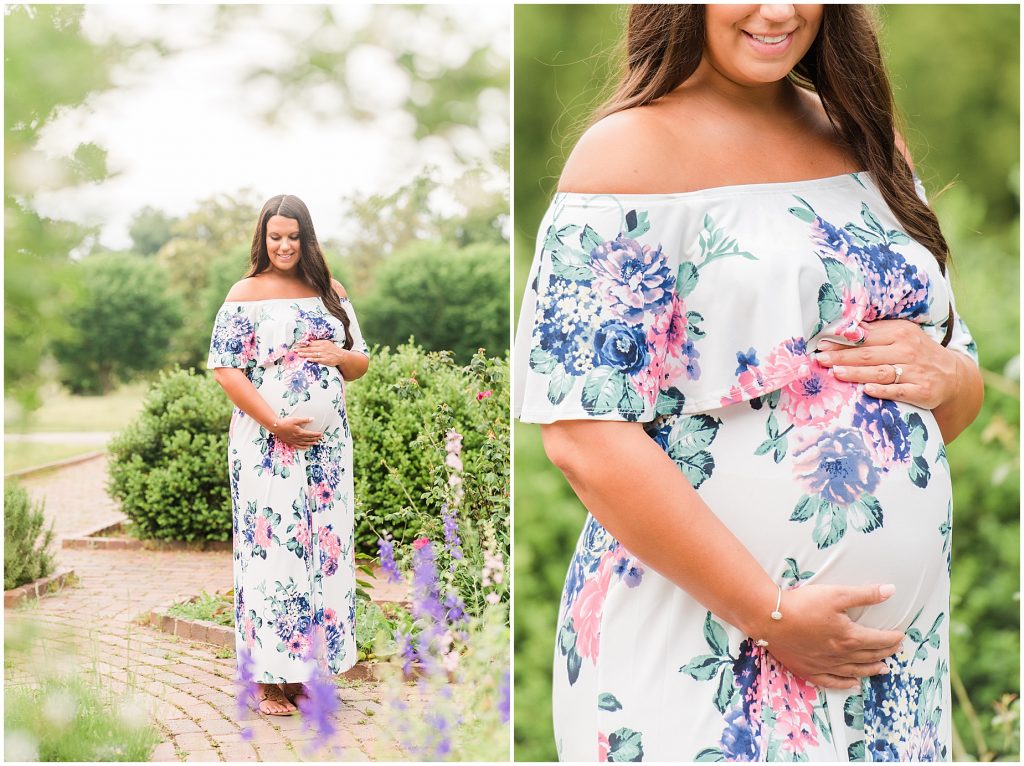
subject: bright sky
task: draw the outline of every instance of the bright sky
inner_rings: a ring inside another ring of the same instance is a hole
[[[318,108],[330,112],[339,102],[340,92],[328,84],[303,97],[283,91],[272,77],[244,87],[241,78],[255,67],[274,68],[287,65],[296,54],[296,41],[310,40],[345,51],[349,36],[319,22],[320,6],[249,6],[222,36],[213,33],[214,8],[209,6],[89,5],[83,23],[84,32],[97,43],[112,39],[124,43],[158,39],[173,51],[163,58],[152,53],[137,57],[114,72],[115,89],[91,96],[82,106],[65,112],[47,126],[38,147],[49,154],[68,155],[82,142],[93,142],[107,149],[110,177],[102,183],[36,195],[36,206],[42,215],[103,226],[101,241],[112,249],[130,245],[126,229],[135,211],[148,204],[177,216],[189,212],[198,200],[251,187],[261,198],[289,192],[306,200],[322,239],[345,234],[344,198],[354,193],[391,192],[427,165],[435,165],[442,180],[457,177],[462,166],[446,140],[414,141],[414,119],[399,108],[412,83],[382,47],[364,44],[349,49],[347,76],[361,105],[374,103],[376,115],[372,122],[317,118],[310,113]],[[450,6],[447,13],[412,23],[398,7],[385,32],[443,66],[459,65],[470,52],[469,41],[489,40],[494,54],[508,62],[510,11],[504,3]],[[486,115],[481,129],[458,132],[458,152],[491,167],[489,152],[509,141],[508,93],[486,91],[480,100]],[[343,30],[362,29],[370,20],[370,9],[357,4],[330,8],[337,25]],[[508,175],[495,168],[491,179],[496,188],[508,187]],[[269,126],[259,114],[273,108],[279,125]]]

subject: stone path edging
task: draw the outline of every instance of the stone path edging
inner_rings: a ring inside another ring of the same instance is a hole
[[[104,450],[99,450],[44,464],[14,471],[5,474],[4,479],[19,478],[45,472],[50,470],[62,468],[96,459],[105,455]]]
[[[120,529],[127,518],[100,525],[73,536],[63,538],[61,547],[71,549],[130,550],[205,551],[232,551],[231,541],[204,541],[192,543],[181,541],[161,540],[149,539],[145,540],[132,537],[109,537],[104,534]]]
[[[73,569],[63,568],[50,575],[36,580],[13,589],[4,591],[4,609],[13,608],[27,600],[40,597],[60,589],[74,581],[75,573]]]

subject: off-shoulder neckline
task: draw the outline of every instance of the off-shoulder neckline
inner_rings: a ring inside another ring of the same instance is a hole
[[[861,170],[825,177],[792,181],[763,182],[742,184],[733,184],[682,192],[634,193],[556,191],[554,195],[556,199],[570,198],[584,200],[592,200],[604,197],[649,201],[694,199],[706,197],[740,196],[765,192],[786,192],[822,186],[829,187],[852,181],[864,188],[864,180],[874,181],[869,171]]]
[[[239,300],[231,301],[225,300],[223,304],[239,304],[262,303],[286,301],[317,300],[322,300],[320,295],[314,296],[292,297],[258,299],[250,300]],[[350,298],[339,296],[339,301],[344,302],[350,302]]]

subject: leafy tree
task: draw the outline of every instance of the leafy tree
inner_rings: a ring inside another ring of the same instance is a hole
[[[433,241],[413,243],[394,255],[379,268],[372,292],[358,305],[361,327],[368,342],[396,346],[412,336],[427,350],[451,350],[458,361],[468,362],[478,348],[485,348],[490,356],[502,355],[508,347],[508,287],[507,246],[482,243],[456,250],[445,243]]]
[[[17,396],[24,406],[36,406],[40,363],[48,349],[48,339],[60,332],[58,309],[69,299],[64,282],[70,263],[67,256],[91,233],[87,228],[37,215],[32,206],[33,195],[42,188],[60,188],[98,179],[105,175],[105,155],[94,145],[80,145],[71,157],[51,158],[35,149],[36,140],[60,107],[78,105],[91,93],[109,86],[108,72],[121,52],[112,46],[94,46],[81,35],[80,24],[84,6],[5,6],[4,42],[5,80],[5,257],[4,366],[6,391]]]
[[[168,287],[182,302],[184,317],[181,331],[175,334],[171,347],[170,360],[185,367],[202,365],[205,361],[214,314],[208,316],[210,277],[213,273],[217,280],[216,291],[222,301],[230,285],[242,277],[248,267],[252,236],[262,202],[252,191],[245,190],[233,195],[220,195],[201,201],[191,213],[174,223],[171,238],[160,249],[156,256],[156,261],[165,268],[168,275]],[[235,268],[223,266],[222,258],[236,264]],[[234,273],[233,279],[226,281]]]
[[[181,321],[180,302],[168,294],[165,275],[151,263],[132,255],[112,254],[91,256],[75,266],[82,286],[81,294],[68,308],[64,319],[71,333],[53,344],[59,364],[61,381],[76,393],[96,394],[109,392],[117,382],[127,380],[137,374],[158,369],[166,361],[168,343]]]
[[[173,229],[176,219],[159,210],[149,206],[145,206],[136,213],[129,228],[129,234],[133,243],[133,250],[141,255],[150,256],[155,254],[173,237]]]

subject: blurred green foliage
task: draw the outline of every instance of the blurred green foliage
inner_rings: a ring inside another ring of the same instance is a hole
[[[182,322],[181,298],[169,292],[163,270],[131,254],[111,254],[89,257],[73,266],[74,278],[82,285],[79,293],[62,312],[68,330],[63,337],[54,341],[53,348],[60,367],[60,381],[73,393],[101,394],[110,392],[115,384],[129,381],[140,374],[157,371],[167,361],[169,341]]]
[[[360,305],[361,326],[366,336],[380,343],[394,346],[408,338],[408,333],[415,329],[415,341],[427,350],[450,350],[457,362],[467,363],[480,347],[491,353],[504,353],[508,346],[508,245],[480,243],[457,249],[444,242],[426,241],[412,243],[394,255],[378,269],[374,288]]]
[[[113,48],[100,48],[85,41],[78,32],[84,6],[4,6],[5,247],[4,268],[4,367],[6,391],[28,406],[39,404],[36,391],[40,378],[39,369],[50,338],[61,335],[59,309],[68,295],[65,278],[69,263],[68,256],[89,233],[84,227],[39,216],[28,202],[36,191],[71,186],[104,176],[105,157],[97,147],[79,145],[74,157],[50,158],[34,146],[59,106],[78,104],[92,91],[108,86],[108,73],[118,54]]]
[[[881,7],[883,44],[917,171],[927,186],[953,253],[952,272],[958,307],[977,340],[986,382],[986,405],[976,422],[949,447],[954,493],[951,646],[953,672],[962,683],[962,694],[954,681],[954,719],[959,739],[953,754],[959,759],[1018,760],[1018,707],[1004,695],[1019,695],[1019,215],[1019,8],[1015,6],[890,6]],[[515,9],[515,263],[515,296],[522,295],[533,254],[535,233],[568,152],[608,86],[625,17],[624,6],[517,5]],[[517,760],[553,760],[555,755],[551,726],[550,677],[560,589],[586,513],[564,480],[545,458],[537,425],[515,424],[515,688],[515,743]],[[958,183],[940,194],[949,181]]]

